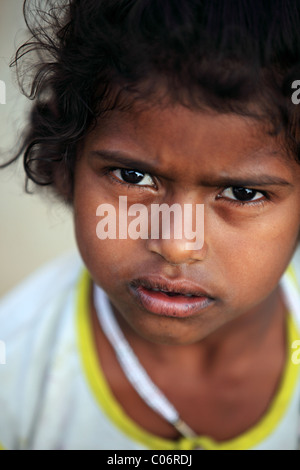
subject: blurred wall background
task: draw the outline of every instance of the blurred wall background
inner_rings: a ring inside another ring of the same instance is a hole
[[[0,171],[0,297],[37,268],[46,262],[64,252],[75,249],[71,211],[61,203],[50,200],[38,194],[30,195],[26,194],[24,188],[25,177],[21,161],[8,168]],[[23,0],[0,0],[0,80],[6,84],[6,104],[0,104],[0,160],[2,164],[4,158],[8,159],[12,153],[6,153],[17,146],[24,126],[29,100],[22,96],[17,85],[14,69],[9,69],[9,62],[17,47],[25,37],[25,25],[22,14]]]

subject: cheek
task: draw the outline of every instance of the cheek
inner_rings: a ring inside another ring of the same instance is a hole
[[[89,204],[89,210],[85,204],[81,204],[74,212],[75,233],[78,247],[85,265],[96,283],[109,293],[115,288],[119,288],[123,281],[132,277],[132,271],[135,261],[139,258],[141,247],[141,241],[128,239],[110,239],[100,240],[97,235],[96,230],[99,218],[96,214],[97,204]]]
[[[84,261],[89,270],[89,265],[91,261],[97,252],[96,233],[96,219],[94,214],[91,209],[91,205],[82,200],[80,204],[75,203],[74,208],[74,222],[75,234],[78,248]]]
[[[263,220],[254,220],[249,224],[231,229],[225,226],[219,227],[218,234],[211,242],[215,248],[214,253],[214,259],[222,278],[226,280],[227,291],[232,301],[245,302],[254,302],[268,294],[274,289],[288,265],[296,247],[299,230],[299,221],[297,217],[292,218],[290,213],[279,213]]]
[[[82,177],[78,178],[78,182],[75,186],[74,199],[74,226],[77,245],[85,265],[94,279],[98,279],[99,273],[107,273],[108,277],[111,265],[109,261],[114,255],[112,240],[99,240],[96,230],[99,219],[96,214],[99,204],[105,202],[105,195],[97,188],[91,188],[91,182],[84,178],[85,174],[83,171]]]

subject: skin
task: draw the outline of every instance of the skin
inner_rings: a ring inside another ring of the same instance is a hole
[[[232,438],[255,424],[265,412],[279,383],[285,361],[285,322],[286,310],[278,284],[296,248],[300,223],[300,167],[283,149],[281,137],[271,137],[263,126],[253,119],[238,116],[195,111],[177,105],[160,109],[154,107],[127,113],[115,111],[87,136],[79,152],[75,173],[74,198],[73,203],[76,238],[80,252],[93,280],[107,292],[117,318],[129,342],[152,378],[174,404],[188,424],[199,434],[205,434],[219,440]],[[96,209],[100,203],[114,204],[118,215],[118,196],[127,196],[128,204],[141,203],[149,207],[154,203],[205,204],[204,246],[198,250],[186,250],[186,240],[131,240],[99,240],[96,235]],[[132,280],[152,273],[173,280],[184,278],[200,285],[215,299],[210,305],[188,318],[174,318],[152,314],[142,307],[130,292],[129,286]],[[91,297],[91,311],[99,357],[111,388],[128,415],[147,430],[163,437],[177,438],[176,431],[150,410],[139,398],[124,377],[96,319],[95,309]],[[265,184],[261,186],[243,186],[255,190],[254,200],[242,205],[237,202],[230,188],[232,180],[257,180],[263,176],[283,180],[281,184]],[[121,179],[118,168],[132,168],[140,171],[144,163],[152,164],[153,170],[145,172],[145,185],[129,185]],[[120,152],[136,162],[133,166],[102,158],[96,152]]]

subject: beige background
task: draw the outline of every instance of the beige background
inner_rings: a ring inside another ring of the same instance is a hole
[[[27,195],[24,190],[24,173],[21,160],[19,164],[0,171],[0,297],[38,267],[63,252],[75,249],[71,211],[59,203],[49,201],[37,194],[33,195]],[[20,94],[13,70],[9,69],[8,65],[17,45],[20,45],[25,34],[25,29],[22,13],[23,0],[0,0],[0,79],[6,83],[6,105],[0,104],[0,160],[3,161],[3,150],[7,150],[18,144],[20,133],[24,125],[28,100]]]

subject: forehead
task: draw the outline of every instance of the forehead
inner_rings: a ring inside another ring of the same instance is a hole
[[[200,165],[203,172],[208,171],[212,165],[218,166],[218,170],[226,172],[229,167],[239,168],[278,163],[291,169],[299,166],[288,153],[284,144],[284,139],[282,135],[272,136],[266,123],[257,119],[233,114],[222,114],[211,111],[194,111],[180,105],[170,107],[149,107],[145,109],[134,109],[128,112],[116,111],[107,114],[105,118],[99,121],[97,127],[86,137],[85,146],[86,151],[107,150],[123,151],[143,161],[150,161],[162,169],[171,167],[175,173],[177,167],[181,171],[183,167],[198,171]]]

